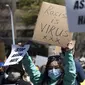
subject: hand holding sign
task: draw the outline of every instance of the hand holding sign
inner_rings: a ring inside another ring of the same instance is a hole
[[[23,47],[25,45],[23,43],[19,42],[18,45]]]
[[[65,52],[70,50],[74,50],[73,49],[75,45],[75,40],[73,40],[69,42],[66,47],[62,47],[61,50],[63,54],[64,56],[65,54]]]
[[[70,50],[72,50],[73,49],[75,45],[75,41],[71,41],[67,44],[67,48]]]

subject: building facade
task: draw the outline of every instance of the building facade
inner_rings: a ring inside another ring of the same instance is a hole
[[[8,7],[6,7],[6,3],[7,4],[9,5],[11,9],[13,14],[13,18],[14,18],[13,20],[15,20],[15,16],[14,13],[15,13],[16,5],[16,0],[0,0],[0,38],[4,40],[6,43],[11,43],[12,39],[11,41],[12,36],[11,27],[11,20],[10,11]],[[14,24],[15,24],[15,23],[14,22]],[[8,42],[6,42],[6,41],[7,41]]]

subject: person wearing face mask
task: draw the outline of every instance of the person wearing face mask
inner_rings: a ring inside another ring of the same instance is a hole
[[[62,62],[60,58],[60,55],[56,56],[57,57],[53,56],[55,57],[52,56],[48,58],[48,61],[46,65],[45,71],[42,75],[41,72],[37,69],[36,68],[36,67],[34,63],[33,63],[31,58],[27,53],[25,56],[22,61],[23,61],[23,64],[27,73],[29,74],[31,80],[34,85],[77,85],[75,84],[76,74],[76,70],[74,61],[72,53],[72,50],[74,46],[72,43],[68,43],[67,47],[65,49],[64,63],[65,61],[64,65],[65,64],[63,68]]]
[[[45,85],[47,83],[48,85],[52,85],[50,84],[54,85],[58,84],[56,85],[62,85],[63,81],[64,74],[64,70],[61,57],[59,56],[61,55],[56,55],[54,56],[50,56],[48,57],[48,61],[46,65],[46,68],[44,73],[44,77],[42,83],[42,85]],[[49,81],[50,81],[50,82],[49,83]]]
[[[8,68],[7,68],[1,83],[0,84],[1,85],[32,85],[28,82],[24,81],[22,77],[23,77],[24,73],[24,72],[21,62],[18,64],[8,66]]]

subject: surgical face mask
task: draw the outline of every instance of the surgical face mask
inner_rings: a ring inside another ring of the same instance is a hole
[[[59,69],[58,69],[52,68],[54,69],[48,70],[48,75],[52,80],[56,80],[61,74],[61,70]]]
[[[16,81],[20,78],[21,74],[18,72],[12,72],[8,73],[8,80],[12,81]]]

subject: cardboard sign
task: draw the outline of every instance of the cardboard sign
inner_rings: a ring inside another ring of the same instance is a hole
[[[0,40],[0,60],[1,62],[5,60],[5,47],[4,42],[1,42]]]
[[[39,15],[37,21],[36,26],[33,37],[33,40],[39,41],[44,43],[51,44],[59,46],[66,46],[68,42],[72,39],[72,33],[70,33],[68,32],[68,28],[66,14],[65,7],[63,6],[58,5],[54,4],[46,3],[48,2],[43,2]]]
[[[69,31],[72,32],[85,32],[85,1],[83,0],[66,0],[67,16],[68,16],[68,17]]]
[[[11,53],[5,63],[4,66],[12,65],[16,64],[23,59],[23,58],[27,52],[30,46],[28,45],[23,46],[23,47],[16,45],[12,45],[12,49]]]

